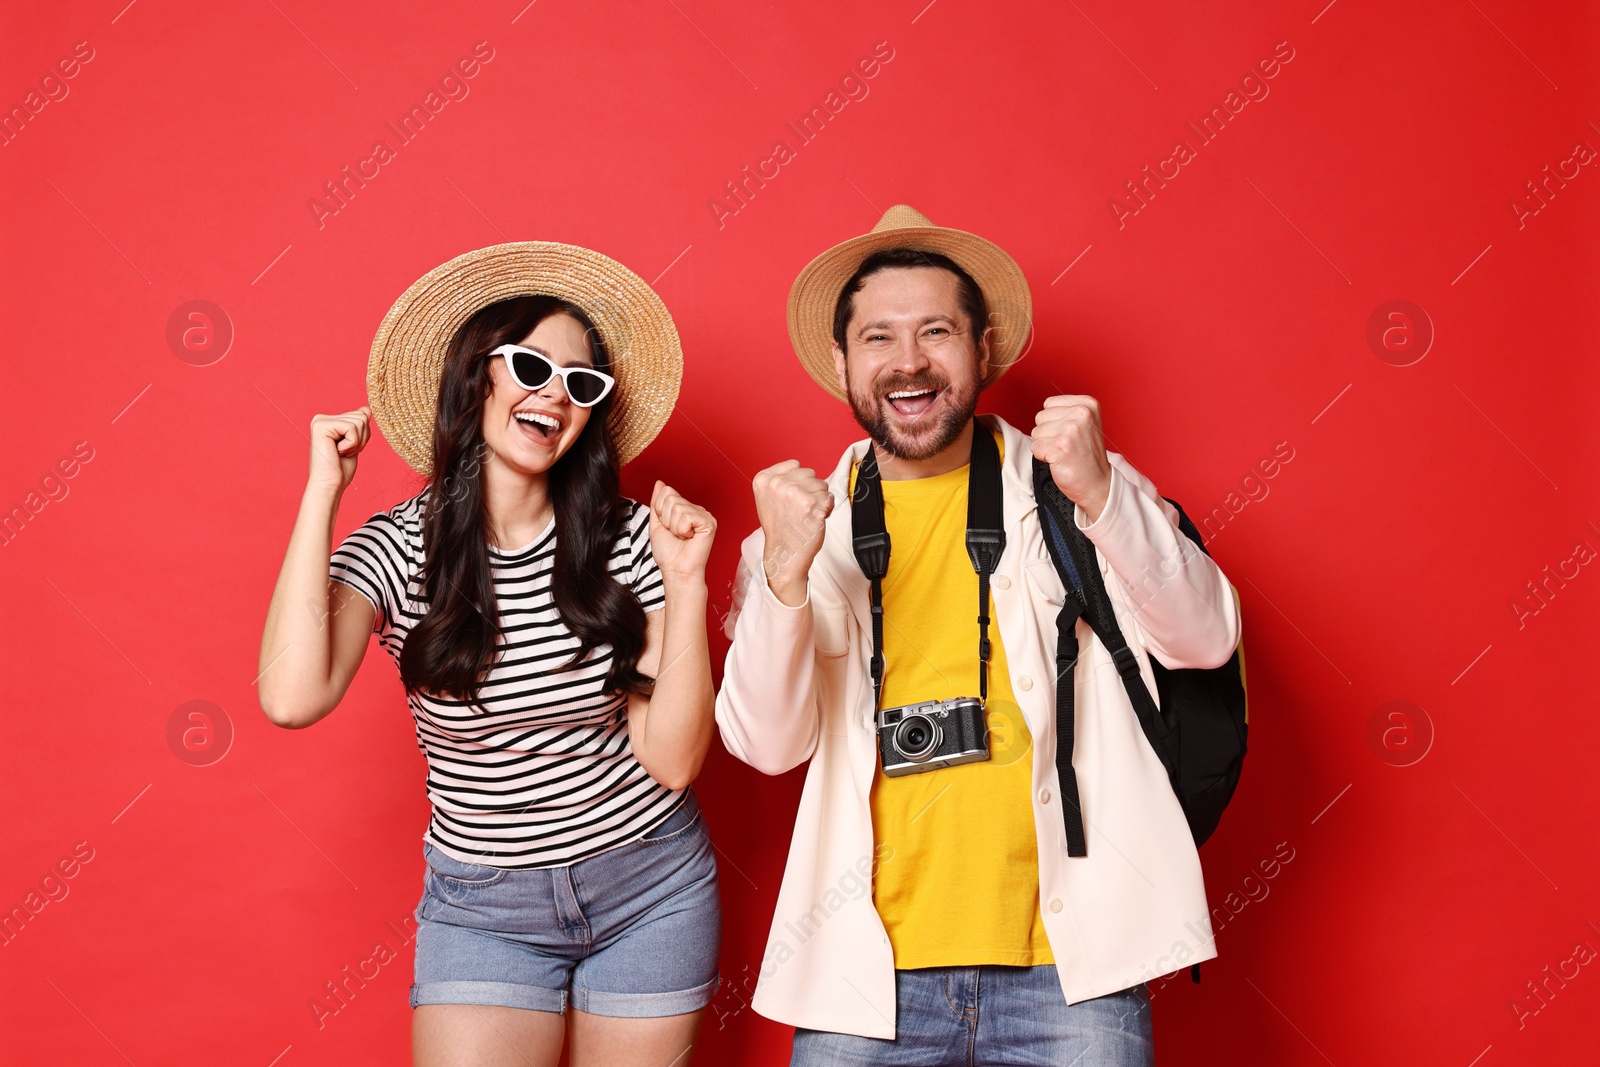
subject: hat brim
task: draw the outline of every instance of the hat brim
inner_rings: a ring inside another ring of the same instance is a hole
[[[848,399],[838,380],[832,355],[833,321],[839,296],[864,259],[876,251],[900,247],[940,253],[954,261],[972,276],[988,303],[990,360],[982,386],[986,388],[1006,372],[1023,355],[1031,330],[1032,296],[1025,276],[1014,259],[996,244],[969,232],[938,226],[907,226],[874,231],[840,243],[815,257],[800,273],[790,291],[786,313],[791,341],[804,370],[828,393],[841,401]]]
[[[380,430],[399,456],[418,473],[431,476],[432,436],[440,381],[450,339],[474,313],[493,303],[521,295],[557,296],[583,309],[594,324],[609,353],[616,384],[607,425],[622,464],[633,460],[656,436],[669,417],[680,391],[683,361],[680,338],[665,304],[646,282],[622,264],[594,250],[554,242],[528,241],[505,243],[465,253],[433,269],[409,287],[386,313],[373,340],[367,375],[368,398]]]

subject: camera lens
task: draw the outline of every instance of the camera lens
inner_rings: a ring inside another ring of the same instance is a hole
[[[937,750],[942,740],[942,733],[939,727],[923,714],[913,714],[905,717],[896,727],[893,737],[894,747],[901,757],[912,762],[923,762]]]

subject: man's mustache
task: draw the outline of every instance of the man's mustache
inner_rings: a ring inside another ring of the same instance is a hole
[[[875,396],[880,399],[895,391],[904,390],[927,390],[942,391],[948,387],[950,381],[944,376],[926,372],[915,376],[899,374],[879,379],[874,386]]]

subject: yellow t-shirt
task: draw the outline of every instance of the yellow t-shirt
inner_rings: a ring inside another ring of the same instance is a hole
[[[988,716],[990,760],[891,778],[878,771],[870,798],[876,842],[893,846],[890,858],[879,865],[873,887],[874,903],[887,929],[897,969],[991,964],[1033,966],[1055,962],[1040,916],[1035,826],[1031,800],[1032,739],[1011,688],[1004,650],[991,606]],[[886,526],[891,538],[891,560],[883,585],[885,675],[882,707],[978,694],[977,578],[965,549],[969,468],[962,468],[924,479],[883,481]]]

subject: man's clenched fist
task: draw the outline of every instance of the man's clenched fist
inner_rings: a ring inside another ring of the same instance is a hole
[[[1082,508],[1091,523],[1097,519],[1106,502],[1109,491],[1111,470],[1104,445],[1098,401],[1087,395],[1062,395],[1047,398],[1037,416],[1032,434],[1032,454],[1049,465],[1054,482],[1064,495]]]
[[[823,542],[826,520],[834,507],[834,499],[827,485],[812,469],[803,467],[795,460],[785,460],[758,473],[752,481],[759,522],[763,530],[765,545],[763,560],[765,575],[769,586],[781,602],[796,607],[805,601],[809,569]]]

